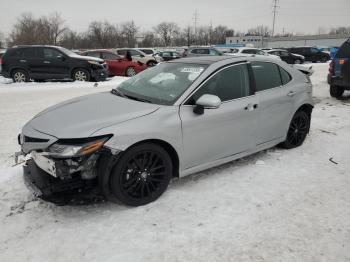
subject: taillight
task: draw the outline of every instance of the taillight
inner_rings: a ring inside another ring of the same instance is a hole
[[[1,57],[0,59],[0,65],[4,64],[3,63],[3,61]]]
[[[330,64],[329,65],[329,73],[333,75],[334,73],[334,60],[331,60]]]
[[[339,62],[340,66],[341,65],[345,64],[345,59],[340,59]]]

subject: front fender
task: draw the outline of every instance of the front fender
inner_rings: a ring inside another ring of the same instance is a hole
[[[182,139],[181,122],[178,111],[179,110],[177,106],[165,106],[151,114],[147,115],[109,127],[104,128],[92,134],[91,136],[96,136],[100,134],[113,134],[113,137],[104,145],[112,149],[120,151],[124,151],[135,144],[147,140],[160,140],[169,144],[177,151],[180,159],[183,146],[182,145]]]

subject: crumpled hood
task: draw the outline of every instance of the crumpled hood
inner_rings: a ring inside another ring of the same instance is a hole
[[[98,130],[103,128],[143,116],[152,113],[157,110],[160,106],[155,104],[145,103],[120,97],[109,92],[104,92],[91,95],[83,96],[60,103],[45,110],[40,113],[27,123],[23,129],[32,129],[55,137],[60,139],[65,138],[81,138],[88,137]]]

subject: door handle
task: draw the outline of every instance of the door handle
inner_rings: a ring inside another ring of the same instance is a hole
[[[28,62],[26,61],[28,60],[23,60],[23,59],[19,61],[22,63]]]
[[[253,104],[251,103],[247,105],[244,109],[248,111],[252,111],[258,108],[258,104]]]
[[[45,61],[42,63],[49,64],[50,64],[50,61]]]
[[[294,91],[290,91],[287,95],[287,96],[292,97],[297,93]]]

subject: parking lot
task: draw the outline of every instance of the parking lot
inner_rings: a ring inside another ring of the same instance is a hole
[[[315,106],[312,118],[311,131],[304,145],[292,150],[273,148],[228,164],[173,181],[166,192],[159,200],[145,206],[134,208],[108,203],[85,206],[70,206],[60,207],[34,198],[23,183],[21,165],[14,166],[14,152],[18,151],[17,135],[22,126],[37,113],[49,106],[67,99],[82,95],[108,91],[126,78],[116,77],[102,83],[11,83],[0,77],[0,238],[0,261],[37,261],[46,259],[50,261],[226,261],[318,261],[350,261],[350,165],[349,161],[350,119],[350,93],[346,93],[340,101],[330,97],[326,79],[328,63],[313,64],[315,72],[313,76]]]

